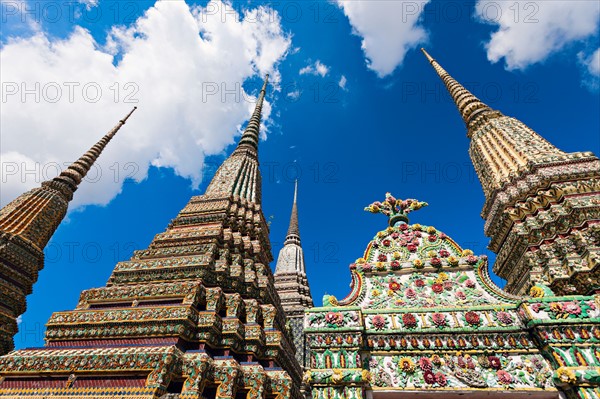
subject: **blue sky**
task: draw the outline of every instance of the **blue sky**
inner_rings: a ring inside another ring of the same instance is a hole
[[[384,198],[385,192],[426,201],[431,205],[411,215],[411,221],[438,227],[463,246],[490,257],[480,212],[485,199],[469,158],[465,127],[438,77],[417,48],[425,46],[447,71],[490,106],[519,119],[564,151],[600,151],[600,100],[597,84],[598,15],[579,4],[566,16],[564,9],[526,8],[523,1],[517,9],[495,8],[493,2],[409,2],[331,2],[233,3],[231,15],[215,8],[204,8],[205,15],[221,13],[215,26],[200,30],[201,39],[214,44],[196,55],[184,23],[174,28],[155,16],[133,30],[134,22],[146,13],[169,14],[168,7],[156,7],[153,1],[113,2],[100,0],[62,8],[58,18],[32,3],[2,1],[3,90],[21,89],[20,82],[66,83],[65,68],[78,83],[100,82],[106,94],[110,82],[121,84],[119,100],[49,102],[50,92],[42,93],[40,103],[18,94],[2,98],[3,203],[53,174],[48,163],[73,161],[135,104],[139,109],[102,155],[101,173],[83,182],[67,219],[60,226],[46,250],[46,265],[29,299],[15,342],[17,347],[42,346],[44,325],[53,311],[73,309],[82,290],[104,285],[117,261],[128,259],[134,249],[144,249],[192,197],[202,193],[220,162],[231,152],[253,104],[232,94],[217,102],[220,92],[205,101],[182,77],[195,76],[203,83],[239,83],[244,94],[256,95],[263,74],[271,71],[275,81],[268,92],[266,140],[260,143],[264,214],[271,223],[273,254],[276,259],[288,226],[294,179],[299,178],[298,200],[301,236],[313,298],[319,306],[324,292],[343,298],[349,291],[350,276],[348,265],[361,256],[369,240],[387,224],[385,218],[362,211],[367,204]],[[246,10],[255,10],[261,3],[266,14],[240,31],[224,27]],[[140,83],[137,91],[124,88],[126,82]],[[160,31],[165,42],[151,40]],[[123,99],[130,92],[137,104]],[[193,10],[207,2],[189,3]],[[119,34],[108,35],[116,25]],[[7,169],[9,164],[25,170]],[[503,11],[496,19],[491,12]],[[86,42],[85,29],[93,46]]]

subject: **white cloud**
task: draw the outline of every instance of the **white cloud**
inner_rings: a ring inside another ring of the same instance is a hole
[[[366,56],[368,68],[376,72],[380,78],[390,74],[402,63],[407,52],[427,40],[427,33],[419,23],[419,19],[428,0],[420,1],[408,1],[396,0],[392,1],[380,0],[367,1],[363,0],[337,0],[337,4],[341,7],[353,28],[355,34],[362,37],[362,48]]]
[[[318,75],[322,77],[324,77],[328,74],[329,70],[329,67],[317,60],[314,64],[310,65],[308,65],[300,70],[299,73],[301,75],[307,74]]]
[[[338,83],[339,87],[344,90],[346,90],[347,78],[343,75],[342,75]]]
[[[600,76],[600,48],[598,48],[586,61],[587,69],[590,74],[596,76]]]
[[[590,91],[595,92],[600,89],[600,47],[595,52],[588,56],[587,57],[583,51],[578,54],[579,62],[583,67],[583,77],[582,82],[583,86],[587,87]]]
[[[497,62],[503,59],[508,70],[523,69],[532,64],[543,61],[552,54],[562,49],[567,45],[574,42],[586,39],[597,33],[600,15],[600,4],[596,1],[583,0],[561,1],[504,1],[478,0],[476,7],[476,16],[483,22],[498,25],[499,29],[491,35],[490,40],[486,44],[487,56],[490,61]]]
[[[210,2],[211,12],[204,8],[190,9],[183,1],[159,1],[130,27],[113,28],[105,48],[101,48],[87,31],[78,27],[66,39],[53,39],[40,32],[28,38],[9,39],[0,50],[4,99],[0,108],[2,185],[0,200],[3,205],[23,192],[56,175],[56,165],[73,161],[92,145],[136,104],[140,107],[100,156],[98,169],[93,169],[76,194],[73,205],[106,204],[120,192],[124,178],[129,176],[139,181],[145,178],[150,164],[173,168],[177,174],[191,179],[195,185],[201,181],[205,156],[220,153],[231,144],[254,107],[253,99],[241,86],[249,79],[257,80],[270,71],[275,81],[280,79],[276,66],[286,55],[292,41],[282,30],[278,14],[260,7],[246,12],[246,16],[213,12],[224,5],[218,1]],[[32,89],[40,95],[39,103],[32,92],[22,97],[22,88]],[[97,103],[88,101],[96,95],[94,87],[102,90]],[[74,82],[73,101],[69,101],[69,82]],[[271,108],[267,102],[263,109],[264,119],[268,118]],[[56,103],[52,103],[59,87],[63,94]],[[9,96],[5,88],[16,89],[18,93]],[[139,103],[127,103],[126,96]]]
[[[295,101],[296,100],[300,97],[301,94],[299,90],[295,90],[290,92],[287,94],[287,97]]]

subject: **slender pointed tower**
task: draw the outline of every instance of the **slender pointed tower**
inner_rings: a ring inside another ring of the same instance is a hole
[[[306,274],[303,250],[301,246],[298,221],[297,200],[297,193],[298,183],[296,180],[294,196],[289,227],[284,245],[279,254],[276,266],[275,276],[275,287],[281,299],[282,305],[287,317],[296,348],[296,358],[301,366],[306,366],[305,346],[303,326],[304,310],[313,306],[313,302]]]
[[[487,106],[450,76],[424,49],[424,54],[446,86],[466,125],[470,144],[469,153],[484,191],[486,199],[482,214],[485,221],[485,234],[492,239],[488,247],[497,254],[493,272],[507,280],[506,291],[517,294],[525,294],[534,283],[548,285],[556,294],[586,294],[600,289],[600,160],[590,152],[566,153],[555,147],[519,120],[507,116]]]
[[[136,251],[130,260],[118,263],[105,287],[83,291],[76,310],[54,313],[47,324],[45,348],[20,350],[0,358],[0,397],[5,398],[128,398],[158,398],[171,393],[180,399],[203,398],[298,398],[301,370],[295,358],[293,342],[285,329],[285,316],[273,283],[273,276],[268,265],[272,259],[267,225],[261,209],[261,180],[258,164],[258,139],[262,107],[267,85],[266,78],[253,113],[237,147],[216,172],[204,195],[192,197],[164,232],[157,235],[146,250]]]
[[[0,210],[0,355],[7,353],[14,347],[13,337],[17,332],[17,318],[26,311],[26,296],[32,292],[32,286],[37,280],[38,274],[45,264],[43,250],[66,214],[68,205],[79,185],[108,143],[136,109],[135,108],[80,158],[54,179],[43,182],[41,186],[23,194]]]

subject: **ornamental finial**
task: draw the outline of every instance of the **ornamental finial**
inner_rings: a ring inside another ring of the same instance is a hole
[[[384,201],[382,202],[377,201],[369,205],[365,210],[374,213],[381,213],[389,217],[389,225],[393,227],[394,226],[401,223],[408,223],[408,214],[413,211],[418,210],[425,206],[428,206],[428,203],[416,200],[417,199],[397,199],[388,192]]]

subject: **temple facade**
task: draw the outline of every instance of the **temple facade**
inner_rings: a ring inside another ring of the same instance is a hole
[[[352,288],[350,294],[341,300],[325,295],[322,307],[306,310],[304,327],[310,351],[309,368],[303,376],[313,399],[371,399],[429,397],[459,398],[466,394],[488,398],[600,398],[600,296],[556,296],[546,286],[534,286],[531,297],[515,296],[499,289],[489,278],[487,259],[461,247],[447,235],[432,226],[409,224],[407,214],[427,204],[412,199],[400,200],[388,194],[384,201],[371,204],[366,210],[375,213],[382,213],[389,217],[389,224],[369,242],[363,255],[350,265]]]
[[[350,294],[342,300],[326,295],[322,306],[305,311],[304,329],[309,350],[309,366],[302,378],[314,399],[458,398],[467,395],[489,398],[600,398],[600,295],[599,291],[600,199],[600,163],[590,152],[566,154],[553,146],[521,122],[489,108],[457,82],[428,54],[422,50],[448,89],[467,127],[467,134],[471,141],[469,152],[485,193],[486,201],[482,215],[486,219],[485,232],[491,239],[490,248],[498,254],[493,271],[508,280],[505,291],[496,286],[489,277],[487,258],[462,247],[435,227],[409,223],[408,214],[428,204],[412,199],[400,200],[388,193],[384,201],[372,203],[365,210],[389,217],[387,228],[377,233],[367,245],[363,255],[350,265],[352,283]]]
[[[47,324],[45,347],[17,350],[0,357],[0,398],[51,399],[119,398],[326,399],[458,398],[468,394],[486,398],[600,399],[600,161],[591,152],[564,153],[521,122],[488,107],[456,81],[430,55],[423,51],[450,93],[466,125],[470,144],[469,152],[486,197],[482,214],[491,249],[498,254],[493,270],[508,281],[503,291],[490,280],[487,258],[462,247],[436,227],[410,223],[408,216],[428,203],[386,195],[385,200],[372,203],[365,210],[388,217],[387,225],[366,244],[366,249],[350,267],[351,291],[343,300],[325,294],[322,307],[313,307],[300,237],[296,183],[288,233],[272,274],[269,264],[273,261],[268,225],[262,211],[258,148],[261,113],[267,86],[265,79],[254,111],[235,150],[218,169],[203,195],[193,197],[163,232],[156,235],[147,249],[135,251],[131,259],[117,264],[105,287],[84,290],[75,310],[54,313]],[[23,195],[0,211],[0,345],[0,350],[10,352],[17,318],[25,309],[25,299],[43,263],[43,249],[60,222],[80,180],[128,116],[59,177]]]
[[[54,179],[42,183],[41,187],[32,190],[21,195],[0,210],[0,355],[7,353],[14,348],[13,338],[17,331],[17,318],[26,311],[26,296],[32,292],[33,285],[37,280],[39,271],[44,267],[44,249],[67,212],[68,205],[79,185],[103,150],[135,110],[135,108],[81,157]]]
[[[300,398],[301,369],[295,357],[294,341],[286,328],[285,314],[275,287],[269,264],[272,260],[268,226],[261,210],[261,177],[258,166],[258,140],[262,106],[267,86],[266,78],[253,114],[236,148],[220,167],[203,195],[192,198],[162,234],[157,234],[147,249],[136,251],[131,259],[117,264],[105,287],[83,291],[76,310],[54,313],[48,321],[44,347],[14,351],[0,358],[0,398],[150,398],[169,397],[190,398]]]

